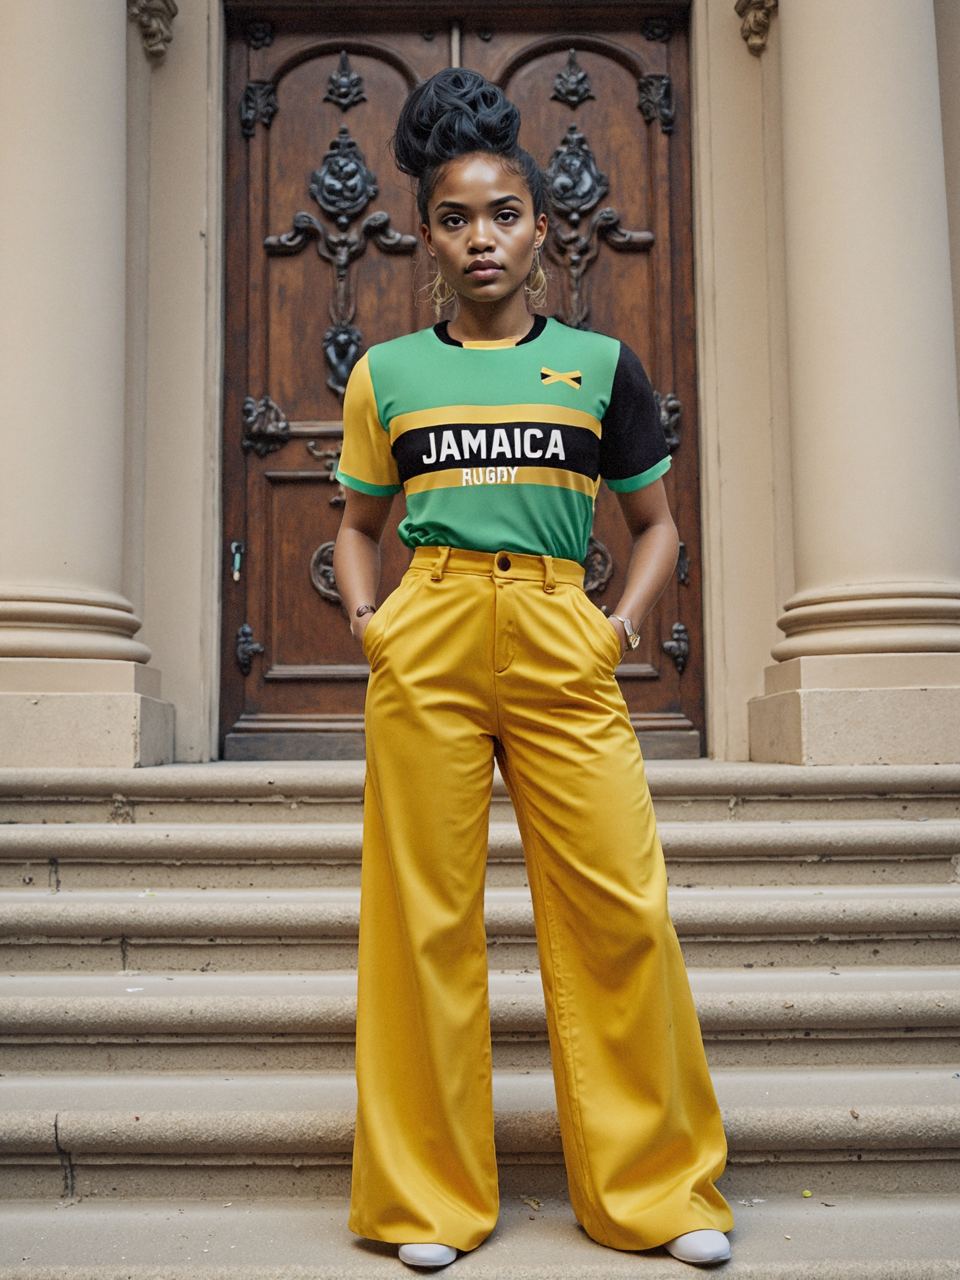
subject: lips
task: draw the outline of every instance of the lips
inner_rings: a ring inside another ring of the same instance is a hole
[[[467,270],[468,274],[478,273],[483,274],[493,273],[502,269],[499,264],[492,260],[485,260],[481,259],[471,265]]]

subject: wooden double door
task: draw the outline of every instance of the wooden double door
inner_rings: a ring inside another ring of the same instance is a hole
[[[703,646],[691,214],[688,13],[685,4],[439,5],[236,4],[227,0],[225,242],[225,382],[223,436],[223,542],[220,752],[224,759],[360,757],[363,753],[362,714],[368,668],[350,632],[332,569],[332,550],[345,498],[334,476],[342,438],[342,396],[349,370],[366,347],[435,322],[423,289],[432,274],[421,246],[412,184],[394,166],[387,144],[403,101],[415,84],[448,64],[474,68],[501,85],[522,112],[521,142],[547,171],[555,209],[544,250],[551,283],[545,312],[566,322],[621,337],[638,352],[652,378],[673,458],[665,480],[683,544],[675,576],[643,626],[643,644],[625,658],[618,675],[646,756],[697,756],[703,751]],[[601,485],[587,563],[587,589],[597,604],[614,607],[622,585],[631,542],[614,495]],[[395,535],[405,504],[398,493],[383,540],[383,595],[396,584],[411,555]]]

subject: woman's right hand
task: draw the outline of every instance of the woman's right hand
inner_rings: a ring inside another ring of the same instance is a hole
[[[342,604],[353,637],[362,644],[363,634],[373,612],[366,612],[357,617],[356,609],[366,603],[375,603],[380,578],[380,558],[379,541],[391,506],[392,498],[370,496],[345,486],[345,507],[334,547],[333,569]]]
[[[354,637],[362,647],[363,634],[374,612],[367,612],[359,617],[352,619],[350,627],[352,633]]]

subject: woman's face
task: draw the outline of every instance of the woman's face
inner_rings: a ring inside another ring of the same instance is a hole
[[[546,213],[535,218],[531,195],[522,177],[507,170],[495,155],[477,151],[448,162],[437,183],[429,203],[429,223],[420,227],[427,250],[436,260],[441,275],[460,297],[474,301],[502,301],[522,287],[531,269],[534,249],[542,243],[547,229]],[[489,270],[478,266],[487,263],[493,264]]]

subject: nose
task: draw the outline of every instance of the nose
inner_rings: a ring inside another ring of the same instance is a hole
[[[471,225],[469,240],[469,248],[473,249],[482,250],[490,248],[493,242],[493,238],[490,229],[490,224],[484,219],[479,219]]]

